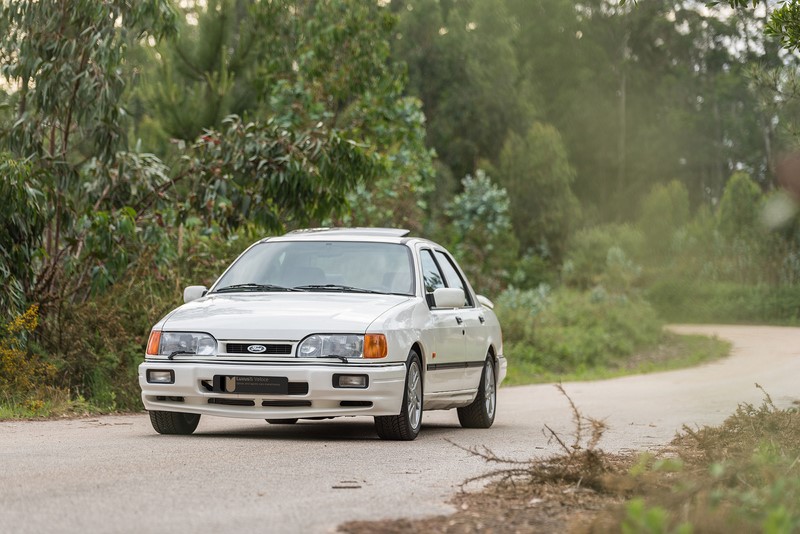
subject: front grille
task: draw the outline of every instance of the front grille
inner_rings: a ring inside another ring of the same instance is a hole
[[[292,344],[284,344],[264,343],[253,342],[249,343],[226,343],[227,353],[232,354],[266,355],[287,355],[291,354]],[[254,346],[257,345],[265,347],[265,351],[257,352],[248,350],[248,347]]]

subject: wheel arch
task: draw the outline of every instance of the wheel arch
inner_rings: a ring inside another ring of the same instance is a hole
[[[409,355],[413,350],[419,356],[420,360],[421,372],[423,379],[423,386],[424,386],[426,371],[427,373],[427,357],[424,350],[423,351],[422,345],[419,341],[415,341],[412,345],[409,350]]]
[[[491,358],[492,359],[492,363],[494,367],[496,373],[497,369],[498,361],[495,348],[494,349],[494,344],[490,344],[487,353]]]

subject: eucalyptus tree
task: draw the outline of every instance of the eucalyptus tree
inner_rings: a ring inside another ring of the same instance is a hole
[[[94,2],[86,0],[55,3],[23,0],[3,3],[0,12],[0,72],[9,91],[4,102],[13,109],[13,116],[3,122],[0,136],[13,161],[3,165],[23,165],[37,181],[16,182],[18,173],[0,173],[5,187],[36,188],[42,197],[34,204],[28,203],[30,224],[17,226],[30,253],[21,284],[30,297],[46,304],[85,287],[85,282],[104,268],[104,263],[91,260],[119,256],[118,244],[133,232],[133,213],[124,207],[135,204],[168,181],[159,164],[151,159],[119,157],[125,146],[121,98],[126,84],[122,73],[127,49],[146,37],[159,38],[174,31],[174,11],[167,0]],[[96,249],[87,249],[92,228],[103,227],[107,239],[95,240]],[[39,218],[46,222],[40,230]]]
[[[311,1],[216,0],[184,4],[179,21],[180,35],[152,49],[144,68],[143,88],[137,95],[144,111],[136,120],[139,125],[156,125],[162,135],[192,143],[199,138],[189,171],[204,177],[193,193],[198,208],[207,205],[221,206],[219,221],[231,225],[253,220],[268,230],[335,219],[356,224],[405,224],[419,228],[422,205],[418,204],[431,179],[431,154],[425,146],[424,118],[417,100],[404,96],[404,68],[389,57],[389,44],[396,18],[387,7],[353,0]],[[232,164],[254,158],[257,164],[246,168]]]

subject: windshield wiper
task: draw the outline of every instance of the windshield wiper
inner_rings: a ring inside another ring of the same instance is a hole
[[[296,286],[292,289],[299,290],[310,290],[333,291],[360,293],[385,294],[384,292],[368,289],[336,284],[311,284],[307,285]]]
[[[214,293],[227,292],[250,291],[258,292],[263,291],[297,291],[297,289],[280,286],[279,285],[269,284],[243,283],[245,284],[235,284],[216,289],[215,288]]]

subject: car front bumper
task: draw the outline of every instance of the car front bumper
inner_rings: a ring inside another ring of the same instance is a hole
[[[403,396],[406,370],[405,363],[379,364],[329,364],[303,365],[280,363],[245,364],[212,362],[208,363],[148,360],[139,366],[139,380],[145,409],[152,411],[166,411],[242,418],[265,419],[318,418],[363,415],[375,416],[399,414]],[[286,377],[290,386],[288,394],[240,393],[215,392],[210,390],[215,376]],[[350,388],[334,387],[334,375],[367,375],[367,388]],[[148,383],[148,371],[173,371],[174,383]]]

